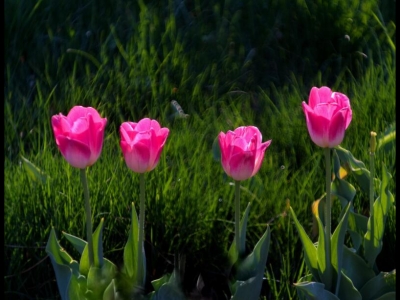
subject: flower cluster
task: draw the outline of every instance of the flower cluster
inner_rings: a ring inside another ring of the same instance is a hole
[[[103,253],[101,239],[103,220],[93,234],[92,229],[88,187],[85,170],[96,162],[101,154],[107,121],[92,107],[74,106],[66,116],[59,114],[52,117],[51,122],[56,143],[62,155],[71,166],[80,169],[82,182],[85,193],[85,203],[87,242],[71,235],[65,234],[82,256],[79,266],[59,245],[53,228],[46,249],[52,261],[56,274],[57,282],[62,299],[75,299],[91,295],[96,299],[119,299],[122,292],[119,280],[123,281],[128,294],[134,298],[142,292],[146,282],[146,261],[143,243],[144,230],[145,196],[144,173],[152,171],[158,164],[165,144],[169,135],[169,129],[161,126],[156,120],[145,118],[137,122],[124,122],[119,126],[120,146],[127,168],[140,175],[140,214],[138,219],[132,203],[132,220],[128,240],[124,249],[124,265],[119,276],[115,265],[102,257]],[[358,268],[362,267],[360,274],[363,278],[383,284],[379,274],[375,276],[374,261],[381,248],[372,242],[382,238],[382,222],[372,218],[376,209],[375,215],[382,216],[382,210],[374,208],[373,193],[373,176],[368,177],[371,183],[371,220],[361,226],[369,229],[357,239],[363,241],[365,263],[343,245],[348,218],[353,218],[353,224],[360,221],[354,213],[350,213],[353,194],[349,195],[350,185],[337,176],[338,185],[331,178],[331,152],[333,148],[334,160],[339,160],[336,150],[352,164],[356,160],[339,146],[352,119],[352,111],[349,98],[342,93],[332,92],[330,88],[324,86],[320,88],[314,87],[310,91],[308,103],[302,102],[307,128],[312,141],[324,150],[326,158],[326,195],[321,205],[314,210],[319,227],[319,244],[313,244],[298,221],[292,209],[290,208],[304,248],[306,265],[312,274],[295,285],[298,291],[310,299],[321,297],[321,299],[360,299],[362,293],[370,293],[369,287],[353,286],[353,276],[358,272],[348,273],[342,264],[355,260]],[[235,266],[235,274],[230,286],[233,299],[240,299],[244,295],[249,299],[258,299],[262,284],[270,241],[270,232],[269,225],[252,252],[245,258],[246,226],[250,207],[250,203],[240,221],[240,182],[256,175],[260,169],[267,149],[273,140],[262,142],[262,134],[256,126],[241,126],[232,131],[220,132],[218,136],[222,168],[235,182],[235,237],[229,251],[231,267]],[[150,294],[150,298],[163,299],[172,293],[176,299],[184,299],[175,275],[161,278],[154,283],[155,291]],[[344,207],[342,217],[335,233],[331,235],[331,188],[343,199],[348,199],[349,204]],[[383,187],[382,191],[386,193],[385,207],[389,206],[390,194]],[[385,285],[379,289],[392,293],[391,286]],[[361,231],[356,228],[350,228],[354,231],[352,237]],[[339,172],[337,162],[334,166],[335,172]],[[371,146],[371,154],[375,150],[375,146]],[[375,145],[375,140],[371,140],[371,145]],[[381,296],[375,292],[374,296]]]

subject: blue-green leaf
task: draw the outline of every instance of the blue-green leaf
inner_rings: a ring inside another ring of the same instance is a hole
[[[139,241],[138,237],[139,233],[139,228],[138,217],[135,208],[134,203],[131,204],[132,209],[131,214],[131,225],[128,236],[128,240],[124,248],[124,266],[123,271],[128,275],[131,280],[132,284],[132,289],[138,286],[143,286],[145,282],[145,256],[144,249],[141,249],[141,245],[139,245]],[[142,256],[144,261],[139,262],[139,251],[142,251],[143,255]]]
[[[290,206],[289,208],[290,212],[294,220],[295,225],[299,233],[300,239],[303,245],[304,257],[306,264],[310,272],[312,273],[314,280],[319,281],[321,281],[320,278],[318,271],[317,253],[317,249],[316,247],[308,236],[301,224],[299,222],[292,208]]]
[[[343,248],[343,257],[342,272],[348,277],[349,277],[353,284],[358,291],[364,284],[375,276],[375,272],[370,268],[362,257],[357,254],[352,250],[345,246]]]
[[[360,290],[361,295],[363,300],[371,300],[376,299],[388,293],[395,292],[396,290],[396,270],[389,272],[381,272],[376,276],[367,282]]]
[[[238,269],[236,275],[236,280],[245,281],[253,276],[255,279],[252,284],[252,289],[256,292],[260,293],[263,278],[265,271],[265,266],[267,262],[269,247],[271,239],[271,231],[268,225],[267,229],[263,235],[254,247],[254,250],[239,264]]]
[[[175,268],[173,272],[170,276],[166,276],[170,278],[168,278],[168,282],[163,283],[155,292],[150,294],[150,299],[157,300],[186,300],[185,296],[180,287],[181,283],[178,273],[176,269]]]
[[[55,232],[54,227],[52,227],[48,241],[46,247],[46,252],[49,256],[51,260],[56,277],[59,292],[62,300],[68,299],[68,292],[71,279],[72,275],[72,270],[70,264],[74,262],[72,258],[60,245],[57,240]]]
[[[395,300],[396,298],[396,292],[390,292],[388,293],[387,293],[376,299],[374,300]]]
[[[93,266],[90,268],[89,273],[87,279],[87,289],[93,291],[93,299],[102,299],[105,291],[111,282],[115,277],[117,272],[117,268],[113,263],[108,260],[104,259],[104,263],[101,268]]]
[[[244,213],[242,218],[240,221],[240,249],[245,249],[246,235],[247,225],[250,208],[250,202],[249,202]],[[234,238],[230,248],[228,252],[228,256],[231,264],[232,266],[238,259],[238,255],[236,246],[236,238]]]
[[[320,299],[329,300],[338,300],[340,299],[333,294],[325,289],[325,285],[323,283],[317,282],[299,282],[301,283],[296,283],[294,284],[299,294],[309,300],[322,300]]]
[[[370,171],[366,169],[365,165],[362,161],[355,159],[351,152],[346,149],[341,147],[342,146],[336,146],[335,149],[339,157],[341,162],[345,164],[352,172],[351,174],[354,176],[361,188],[365,193],[369,192]]]
[[[317,247],[317,257],[318,273],[320,277],[320,282],[324,284],[326,290],[330,290],[332,285],[332,272],[329,272],[327,265],[331,263],[326,254],[326,239],[330,238],[330,235],[328,238],[327,236],[319,216],[316,216],[319,232],[318,242]]]
[[[80,254],[82,255],[82,254],[87,243],[87,242],[82,239],[72,235],[65,232],[62,232],[62,233],[67,239],[67,240],[71,242],[71,243]]]
[[[340,283],[338,295],[339,299],[344,300],[362,300],[361,294],[359,292],[354,286],[350,278],[349,279],[343,271],[340,277]]]
[[[344,242],[347,226],[347,222],[350,210],[351,203],[350,201],[345,209],[345,212],[342,218],[336,228],[332,236],[331,241],[331,262],[333,267],[338,275],[338,276],[335,280],[334,278],[335,286],[340,282],[341,271],[343,263],[343,252]]]
[[[163,284],[168,282],[171,275],[172,274],[166,274],[161,277],[161,278],[151,281],[151,283],[155,291],[157,291]]]
[[[117,300],[116,294],[117,294],[115,283],[115,279],[112,279],[111,281],[105,290],[103,294],[102,300]]]
[[[104,224],[104,219],[102,218],[99,225],[98,226],[93,234],[93,245],[94,259],[93,266],[96,267],[101,268],[103,265],[103,255],[102,236],[102,232]],[[80,263],[79,269],[80,273],[84,275],[85,276],[89,276],[88,275],[90,268],[88,245],[87,243],[82,253]]]
[[[394,197],[388,189],[389,180],[391,177],[384,164],[382,167],[382,179],[379,196],[375,201],[373,207],[373,215],[369,217],[368,225],[368,229],[365,235],[364,240],[364,254],[366,259],[370,266],[374,266],[376,258],[380,252],[382,248],[382,241],[384,233],[385,225],[387,217],[393,202],[394,202]]]
[[[47,175],[40,169],[30,161],[28,159],[21,155],[21,157],[23,164],[24,168],[28,175],[33,181],[43,184],[45,184],[47,179]]]

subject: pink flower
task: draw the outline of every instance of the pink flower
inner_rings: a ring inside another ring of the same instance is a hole
[[[83,169],[94,164],[100,156],[102,149],[104,134],[104,130],[107,122],[107,118],[101,118],[97,110],[91,107],[74,106],[70,111],[67,116],[60,114],[52,116],[51,122],[57,146],[68,163],[74,167]]]
[[[262,143],[262,136],[258,128],[253,126],[242,126],[233,131],[229,131],[226,133],[220,132],[218,137],[221,153],[221,161],[224,171],[235,180],[241,181],[249,178],[255,175],[259,170],[266,150],[270,145],[272,140]]]
[[[345,131],[348,127],[352,119],[352,112],[349,99],[346,95],[336,92],[332,92],[330,88],[324,86],[320,88],[313,87],[310,92],[309,99],[309,103],[302,102],[302,107],[305,114],[308,131],[313,142],[317,145],[324,148],[332,148],[340,144],[343,140]]]
[[[144,118],[137,123],[131,122],[125,122],[120,125],[120,133],[121,139],[120,144],[127,166],[133,171],[139,173],[144,173],[153,170],[159,162],[160,156],[169,133],[169,128],[161,128],[159,124],[156,120],[152,120],[148,118]]]

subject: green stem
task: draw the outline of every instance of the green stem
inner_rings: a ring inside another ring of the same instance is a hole
[[[329,281],[326,285],[329,290],[331,286],[331,273],[332,275],[331,266],[331,167],[330,148],[324,148],[325,159],[326,171],[326,195],[325,212],[324,210],[325,216],[325,234],[326,246],[325,250],[326,256],[326,265]]]
[[[235,232],[236,248],[238,256],[238,259],[242,255],[244,251],[241,247],[240,238],[240,181],[235,180]]]
[[[87,179],[86,174],[86,168],[84,169],[80,169],[80,176],[83,187],[85,200],[85,204],[86,224],[86,232],[88,245],[89,261],[91,267],[94,263],[94,256],[93,243],[92,230],[91,215],[91,211],[89,199],[89,191]]]
[[[144,259],[145,259],[144,254],[144,231],[145,209],[145,173],[140,173],[140,201],[139,222],[139,230],[138,239],[139,247],[138,260],[139,264],[143,264],[143,268],[139,268],[140,272],[143,273],[137,278],[142,278],[144,282],[141,282],[142,286],[145,282],[145,269],[146,267]]]
[[[373,207],[374,205],[374,184],[375,170],[374,159],[375,155],[374,152],[370,152],[370,185],[369,189],[370,211],[370,218],[372,218],[374,211]],[[370,223],[373,224],[373,222]]]

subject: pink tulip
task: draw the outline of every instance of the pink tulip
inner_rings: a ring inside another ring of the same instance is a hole
[[[309,103],[302,102],[302,107],[305,114],[308,131],[313,142],[317,145],[324,148],[332,148],[340,144],[343,140],[345,131],[348,127],[352,119],[352,112],[349,99],[346,95],[336,92],[332,92],[330,88],[324,86],[320,88],[314,87],[310,90]]]
[[[77,168],[83,169],[94,164],[100,156],[102,150],[104,134],[104,130],[107,122],[107,118],[101,118],[97,110],[91,107],[74,106],[70,111],[67,116],[60,114],[52,116],[52,126],[57,146],[68,163]]]
[[[259,170],[266,150],[270,145],[272,140],[262,143],[262,135],[258,128],[253,126],[242,126],[233,131],[229,131],[226,133],[220,132],[218,137],[220,146],[222,167],[227,174],[235,180],[239,181],[247,179],[255,175]]]
[[[152,120],[148,118],[144,118],[137,123],[131,122],[125,122],[120,125],[120,133],[121,139],[120,144],[127,166],[133,171],[139,173],[144,173],[153,170],[159,162],[160,156],[169,133],[169,128],[161,128],[159,123],[155,120]]]

